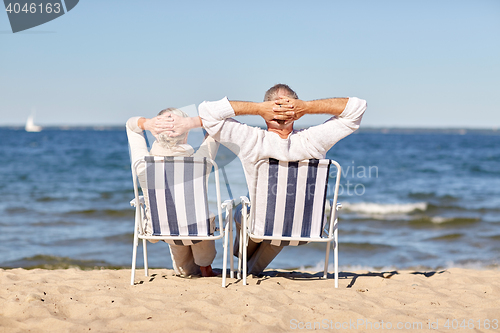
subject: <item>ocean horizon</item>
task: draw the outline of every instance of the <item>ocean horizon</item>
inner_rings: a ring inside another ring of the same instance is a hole
[[[500,135],[500,128],[496,127],[444,127],[399,127],[395,126],[381,127],[368,127],[364,126],[359,128],[353,135],[364,133],[398,134],[457,134],[461,135],[470,134],[496,135]],[[74,130],[115,131],[119,131],[123,129],[124,125],[49,125],[45,126],[42,126],[43,130],[63,130],[61,131]],[[24,125],[0,125],[0,130],[19,130],[24,131],[25,127]],[[306,128],[299,126],[295,129],[299,129]]]

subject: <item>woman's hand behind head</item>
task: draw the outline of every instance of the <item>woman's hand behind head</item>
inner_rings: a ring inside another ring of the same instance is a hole
[[[165,126],[166,130],[169,134],[170,137],[177,137],[182,135],[186,133],[190,130],[194,128],[201,128],[201,121],[199,117],[182,117],[171,113],[170,117],[164,120],[166,124],[170,124]]]

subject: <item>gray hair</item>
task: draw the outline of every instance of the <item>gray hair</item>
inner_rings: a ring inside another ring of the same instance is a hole
[[[184,141],[187,136],[187,132],[179,136],[175,137],[171,137],[166,133],[160,133],[158,136],[158,143],[163,147],[167,149],[171,149]],[[163,115],[167,113],[175,114],[175,115],[183,117],[189,117],[186,113],[181,110],[176,108],[170,107],[159,112],[158,115]]]
[[[284,84],[276,84],[268,90],[266,92],[264,97],[264,101],[273,101],[278,99],[280,95],[285,95],[289,97],[294,99],[298,99],[298,96],[295,91],[292,90],[288,85]]]

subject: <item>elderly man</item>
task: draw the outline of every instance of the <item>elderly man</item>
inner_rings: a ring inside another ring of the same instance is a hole
[[[366,109],[366,101],[356,98],[333,98],[309,101],[300,100],[297,95],[288,85],[278,84],[268,90],[265,95],[264,102],[259,103],[235,101],[230,101],[226,98],[213,102],[203,102],[199,107],[199,117],[184,119],[172,118],[170,125],[163,123],[158,130],[171,130],[171,136],[179,135],[190,128],[203,126],[210,136],[233,151],[238,156],[242,163],[249,189],[254,180],[256,162],[262,159],[272,158],[283,161],[295,161],[307,159],[324,159],[328,150],[340,140],[357,130]],[[255,275],[260,274],[283,248],[266,243],[255,243],[250,241],[248,249],[248,272]],[[296,131],[293,128],[294,121],[306,114],[328,114],[333,116],[323,124]],[[246,125],[231,118],[239,115],[260,115],[266,120],[267,130]],[[235,213],[235,220],[239,224],[241,214]]]

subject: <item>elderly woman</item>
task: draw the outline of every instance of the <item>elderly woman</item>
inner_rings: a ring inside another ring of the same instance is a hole
[[[183,156],[206,157],[214,160],[218,149],[218,143],[210,137],[206,137],[196,153],[191,145],[187,144],[187,132],[181,135],[173,137],[171,130],[178,120],[185,118],[196,121],[196,118],[190,118],[181,110],[174,108],[169,108],[161,111],[158,116],[150,119],[142,117],[133,117],[128,120],[126,126],[132,162],[142,158],[147,155],[158,156]],[[192,245],[177,245],[169,244],[174,270],[177,275],[187,276],[191,275],[214,276],[211,265],[216,255],[215,242],[206,240]],[[157,139],[153,144],[149,152],[144,135],[144,130],[150,131]],[[152,233],[152,229],[150,221],[150,217],[146,213],[146,220],[144,226],[147,233]],[[138,176],[140,184],[144,179],[144,174],[139,171]]]

